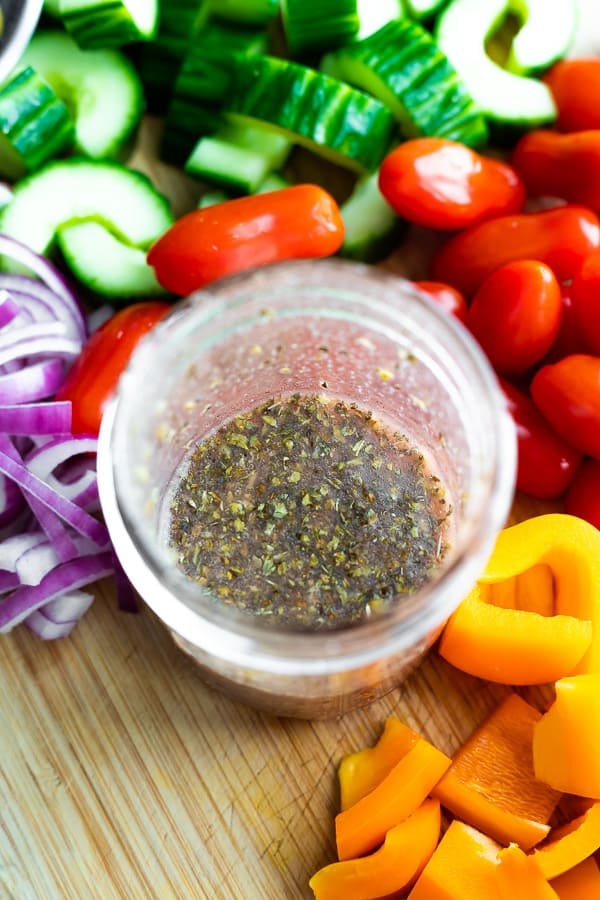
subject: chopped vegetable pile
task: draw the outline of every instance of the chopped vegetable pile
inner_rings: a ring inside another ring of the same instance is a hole
[[[334,823],[339,861],[320,869],[309,882],[317,900],[372,900],[398,892],[412,900],[505,900],[521,896],[530,900],[584,900],[600,896],[600,871],[593,855],[600,849],[600,760],[597,750],[600,722],[600,531],[577,517],[551,513],[503,530],[478,586],[446,624],[439,646],[440,654],[459,669],[506,685],[541,684],[555,679],[555,700],[543,714],[514,692],[508,693],[451,760],[400,721],[390,716],[376,745],[344,757],[338,769],[341,810]],[[440,841],[440,804],[451,821]]]

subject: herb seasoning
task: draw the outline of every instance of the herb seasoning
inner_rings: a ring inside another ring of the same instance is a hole
[[[431,579],[445,552],[444,522],[448,514],[442,484],[427,470],[423,456],[404,437],[376,421],[372,414],[346,402],[319,395],[295,395],[270,401],[232,419],[196,446],[176,487],[171,503],[170,540],[184,574],[211,592],[218,601],[292,628],[318,630],[347,626],[406,597]]]

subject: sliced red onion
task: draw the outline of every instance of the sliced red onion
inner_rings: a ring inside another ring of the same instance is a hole
[[[0,349],[0,367],[15,360],[31,359],[33,357],[48,356],[68,359],[76,357],[81,349],[81,345],[75,340],[54,334],[48,334],[42,337],[37,337],[21,341],[16,341],[9,346]]]
[[[76,306],[35,279],[23,275],[0,273],[0,289],[6,290],[21,308],[23,315],[37,320],[44,310],[50,313],[51,320],[60,321],[65,325],[68,334],[84,341],[87,335],[87,326],[80,309]]]
[[[3,328],[20,315],[21,311],[20,307],[6,290],[0,289],[0,328]]]
[[[92,604],[94,600],[94,596],[86,592],[78,591],[70,591],[51,601],[44,605],[41,610],[46,618],[57,624],[73,623],[79,620],[82,616]]]
[[[90,436],[71,436],[54,439],[30,452],[24,461],[28,469],[59,493],[81,506],[85,506],[97,496],[97,481],[95,471],[87,466],[81,466],[79,476],[76,470],[67,468],[62,479],[53,473],[60,468],[64,471],[65,464],[74,457],[79,457],[84,454],[97,454],[97,438]]]
[[[64,362],[53,359],[34,363],[9,374],[0,374],[0,403],[29,403],[50,397],[56,393],[64,380],[65,368]]]
[[[25,503],[22,510],[18,514],[8,525],[0,526],[0,542],[27,531],[34,529],[36,526],[29,504]]]
[[[24,552],[17,560],[15,566],[15,572],[22,585],[38,585],[46,575],[59,564],[69,560],[61,560],[54,546],[48,542],[44,542]],[[88,555],[97,551],[93,544],[85,538],[75,537],[74,541],[76,552],[71,558],[73,559],[84,555]]]
[[[108,550],[91,556],[82,557],[54,568],[42,581],[39,585],[18,588],[0,603],[0,632],[5,633],[22,622],[34,611],[67,592],[78,589],[112,573],[112,554]]]
[[[20,583],[17,573],[11,572],[0,571],[0,594],[2,594],[19,587]]]
[[[27,626],[42,640],[55,640],[68,637],[77,623],[76,621],[64,623],[57,623],[53,622],[45,616],[42,610],[35,610],[26,617],[24,621]]]
[[[0,476],[0,528],[3,528],[13,522],[23,510],[25,505],[25,501],[22,493],[14,482],[4,476]]]
[[[72,417],[72,405],[70,401],[17,405],[0,405],[0,431],[13,435],[55,435],[70,434]]]
[[[15,572],[18,559],[25,553],[37,546],[46,543],[46,537],[43,532],[39,531],[24,534],[20,534],[7,538],[0,543],[0,570]]]
[[[110,540],[106,527],[70,500],[60,495],[35,475],[27,469],[25,465],[14,458],[14,448],[9,439],[0,434],[0,472],[12,479],[23,490],[38,500],[72,527],[75,531],[89,538],[100,547],[109,546]]]
[[[0,254],[8,256],[32,272],[54,292],[62,297],[75,308],[80,310],[80,304],[75,294],[71,289],[64,277],[51,262],[20,242],[5,235],[0,235]]]

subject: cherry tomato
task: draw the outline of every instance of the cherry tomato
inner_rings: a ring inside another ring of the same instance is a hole
[[[437,229],[455,229],[465,227],[495,216],[517,212],[522,208],[525,198],[525,190],[520,175],[508,164],[482,155],[460,143],[442,138],[424,137],[405,141],[387,155],[380,167],[379,186],[383,195],[395,211],[409,222]]]
[[[542,362],[548,364],[559,360],[570,355],[589,352],[590,348],[585,338],[575,312],[573,304],[571,285],[561,285],[562,309],[559,331],[555,340]]]
[[[566,496],[565,505],[567,513],[577,516],[589,522],[600,530],[600,460],[587,460],[579,470]]]
[[[182,217],[149,249],[148,262],[155,270],[159,283],[172,293],[185,295],[225,276],[257,266],[294,258],[314,258],[328,256],[336,252],[343,242],[344,224],[335,200],[322,188],[311,184],[302,184],[262,194],[239,198],[196,210]]]
[[[582,455],[565,441],[553,430],[540,413],[531,399],[507,381],[501,378],[500,383],[506,398],[509,411],[515,423],[517,434],[518,455],[517,478],[516,484],[517,489],[531,496],[542,499],[552,499],[561,496],[575,477],[581,463]]]
[[[600,95],[600,58],[580,58],[560,61],[551,68],[544,78],[552,93],[558,110],[557,124],[560,130],[569,132],[590,129],[600,129],[600,107],[597,100]]]
[[[457,290],[451,286],[440,282],[424,281],[414,282],[418,288],[424,292],[441,308],[465,324],[467,317],[467,305],[464,296]]]
[[[505,374],[518,374],[526,371],[543,357],[551,347],[558,333],[562,308],[560,287],[550,268],[543,263],[530,260],[523,260],[507,264],[489,275],[477,291],[468,313],[467,324],[498,372]]]
[[[72,430],[74,434],[98,434],[103,413],[115,389],[120,376],[138,343],[172,308],[164,302],[141,302],[120,310],[93,333],[69,372],[66,379],[56,397],[57,400],[70,400],[72,404]]]
[[[565,440],[584,453],[600,459],[600,357],[583,354],[576,354],[564,358],[558,362],[541,368],[536,374],[531,384],[531,394],[536,405],[546,419]]]
[[[592,352],[600,354],[600,251],[596,251],[588,256],[575,276],[571,288],[571,292],[574,314],[575,318],[589,348]]]

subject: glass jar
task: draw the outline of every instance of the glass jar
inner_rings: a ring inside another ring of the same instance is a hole
[[[102,424],[98,461],[100,489],[104,515],[123,568],[146,603],[169,628],[176,642],[197,661],[204,680],[235,697],[278,714],[313,718],[338,715],[369,702],[393,688],[414,668],[484,567],[499,529],[504,525],[513,495],[515,466],[515,432],[493,372],[470,333],[406,281],[374,267],[338,260],[282,263],[228,279],[181,302],[137,348]],[[443,482],[452,510],[448,551],[434,578],[416,593],[395,603],[390,610],[343,629],[308,632],[278,628],[224,605],[181,573],[168,540],[169,499],[181,468],[198,442],[240,413],[295,392],[326,395],[352,402],[403,433],[424,455],[432,472]]]

